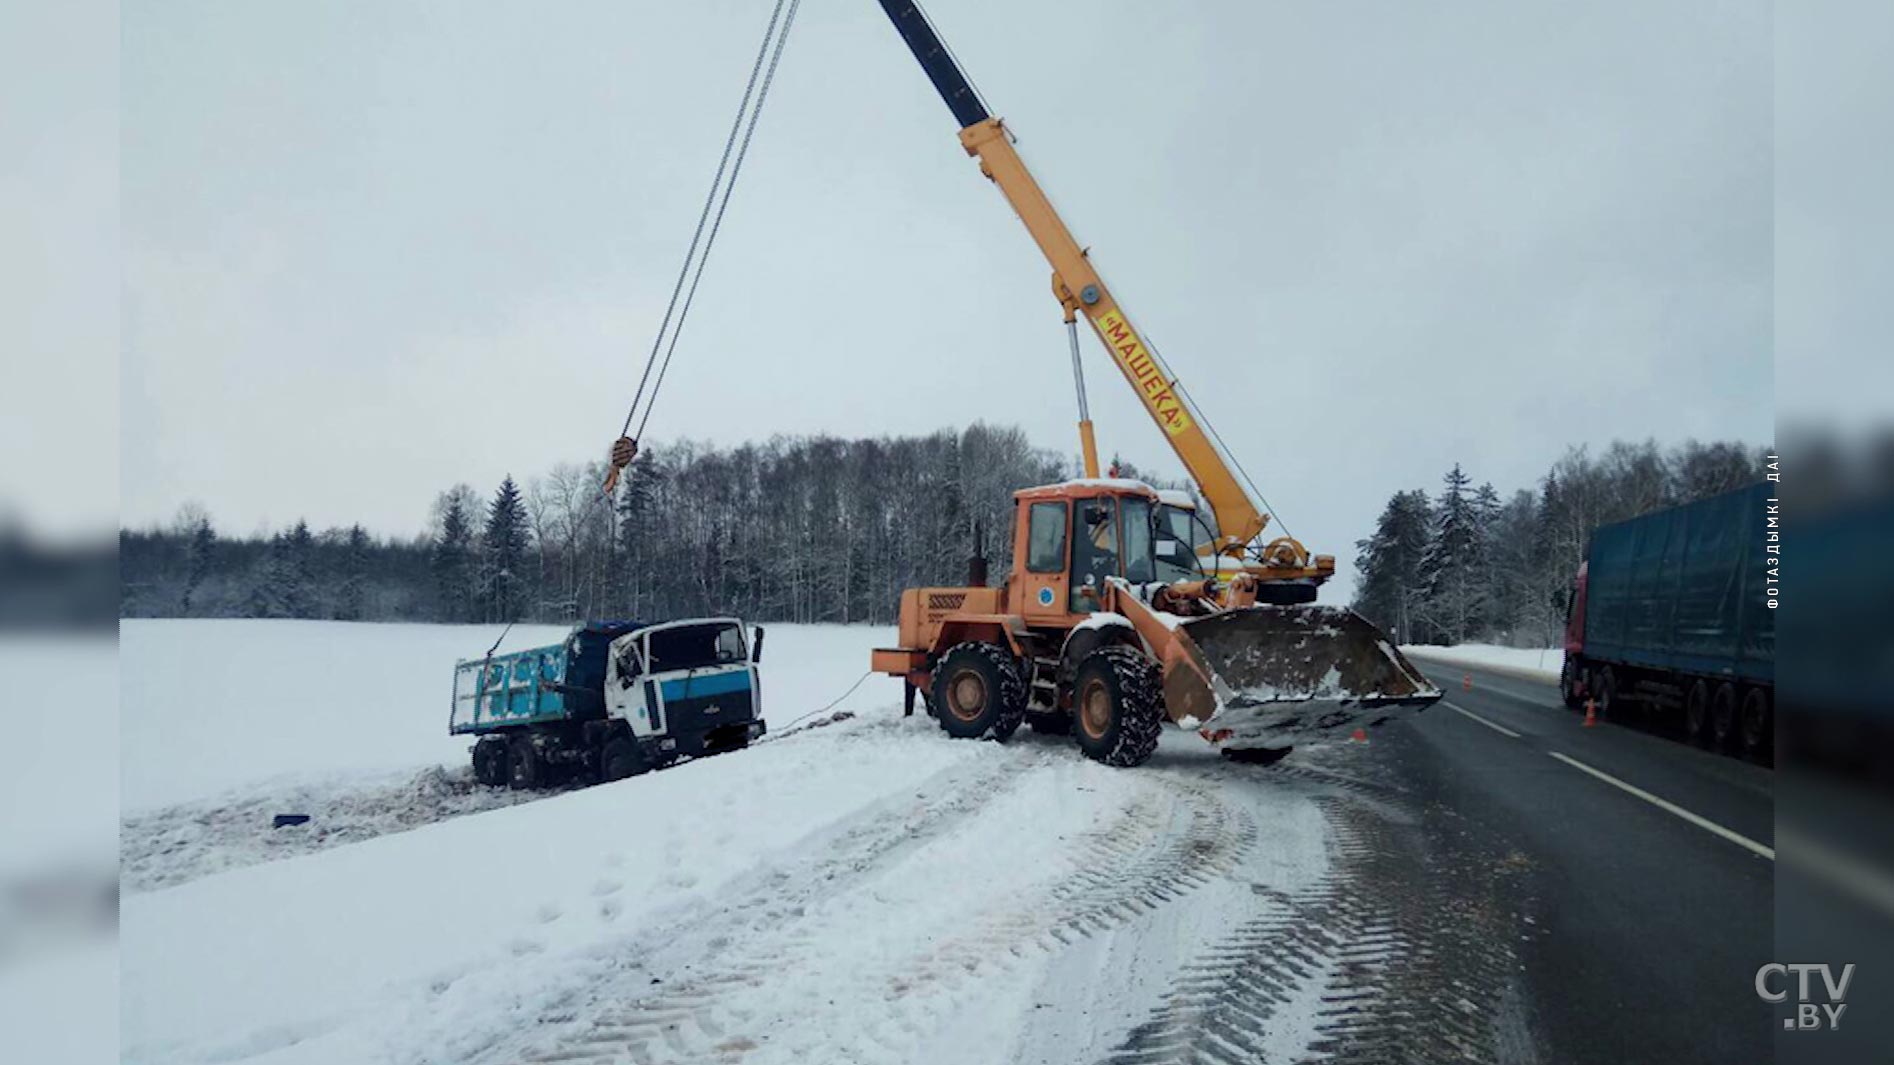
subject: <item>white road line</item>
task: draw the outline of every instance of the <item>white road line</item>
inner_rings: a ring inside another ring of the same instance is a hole
[[[1500,725],[1486,718],[1443,700],[1441,705],[1502,734],[1511,738],[1520,738],[1520,733],[1514,731]]]
[[[1726,828],[1620,779],[1556,751],[1548,751],[1549,755],[1666,811],[1692,824],[1745,848],[1762,857],[1775,861],[1775,852],[1772,848]]]

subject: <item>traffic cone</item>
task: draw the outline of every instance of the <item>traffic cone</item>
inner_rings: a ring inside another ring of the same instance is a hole
[[[1365,728],[1357,727],[1352,734],[1351,739],[1357,742],[1368,742],[1368,737]]]
[[[1583,727],[1593,727],[1597,725],[1596,708],[1595,699],[1591,698],[1587,698],[1586,703],[1586,715],[1583,723]]]
[[[1470,673],[1466,674],[1463,674],[1463,689],[1469,691],[1472,689],[1472,685]]]

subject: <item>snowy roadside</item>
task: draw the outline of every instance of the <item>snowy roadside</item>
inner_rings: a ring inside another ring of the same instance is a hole
[[[1407,645],[1400,647],[1404,655],[1425,661],[1471,665],[1555,684],[1559,681],[1563,664],[1564,653],[1562,648],[1515,648],[1481,644],[1462,644],[1453,646]]]

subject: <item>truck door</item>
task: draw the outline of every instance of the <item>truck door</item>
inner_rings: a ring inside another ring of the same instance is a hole
[[[656,730],[659,708],[657,686],[650,676],[648,653],[643,634],[620,637],[611,647],[606,684],[607,712],[626,721],[636,736],[649,736]]]
[[[1023,578],[1024,600],[1023,615],[1030,620],[1061,617],[1066,613],[1068,574],[1070,504],[1064,500],[1032,502],[1028,511],[1027,547]]]

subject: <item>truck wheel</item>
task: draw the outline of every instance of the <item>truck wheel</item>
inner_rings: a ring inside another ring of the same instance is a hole
[[[1293,747],[1274,748],[1222,749],[1221,754],[1224,760],[1234,763],[1264,766],[1272,765],[1280,761],[1293,751]]]
[[[1617,679],[1612,668],[1606,665],[1597,675],[1596,690],[1594,694],[1597,714],[1599,718],[1608,720],[1612,718],[1617,698]]]
[[[1072,731],[1072,720],[1069,715],[1061,713],[1033,713],[1027,715],[1026,720],[1029,727],[1034,733],[1048,735],[1069,735]]]
[[[1766,761],[1771,753],[1770,708],[1768,695],[1761,687],[1751,687],[1742,701],[1739,723],[1742,752],[1746,758],[1758,761]]]
[[[601,753],[601,778],[607,782],[625,779],[643,773],[648,767],[639,749],[630,739],[621,736],[608,742]]]
[[[1737,730],[1737,700],[1735,686],[1727,681],[1718,685],[1711,706],[1711,746],[1717,750],[1727,750]]]
[[[512,740],[507,749],[507,783],[513,790],[529,790],[539,787],[543,768],[537,749],[529,735],[518,735]]]
[[[472,752],[472,766],[476,782],[485,786],[500,786],[506,784],[506,743],[496,738],[483,738],[476,742]]]
[[[1706,744],[1710,737],[1709,721],[1711,696],[1708,682],[1698,678],[1691,686],[1686,696],[1684,708],[1684,724],[1687,737],[1691,743],[1701,746]]]
[[[1581,709],[1584,701],[1578,692],[1578,667],[1573,663],[1568,661],[1562,666],[1560,680],[1561,698],[1568,709]]]
[[[981,738],[989,735],[1002,742],[1016,732],[1024,716],[1026,700],[1025,684],[1011,655],[997,645],[981,642],[965,642],[950,648],[935,671],[933,703],[941,728],[955,738]]]
[[[1091,758],[1114,767],[1134,767],[1148,760],[1157,747],[1164,712],[1158,667],[1139,651],[1119,644],[1093,651],[1079,666],[1074,686],[1074,734],[1081,749]]]

